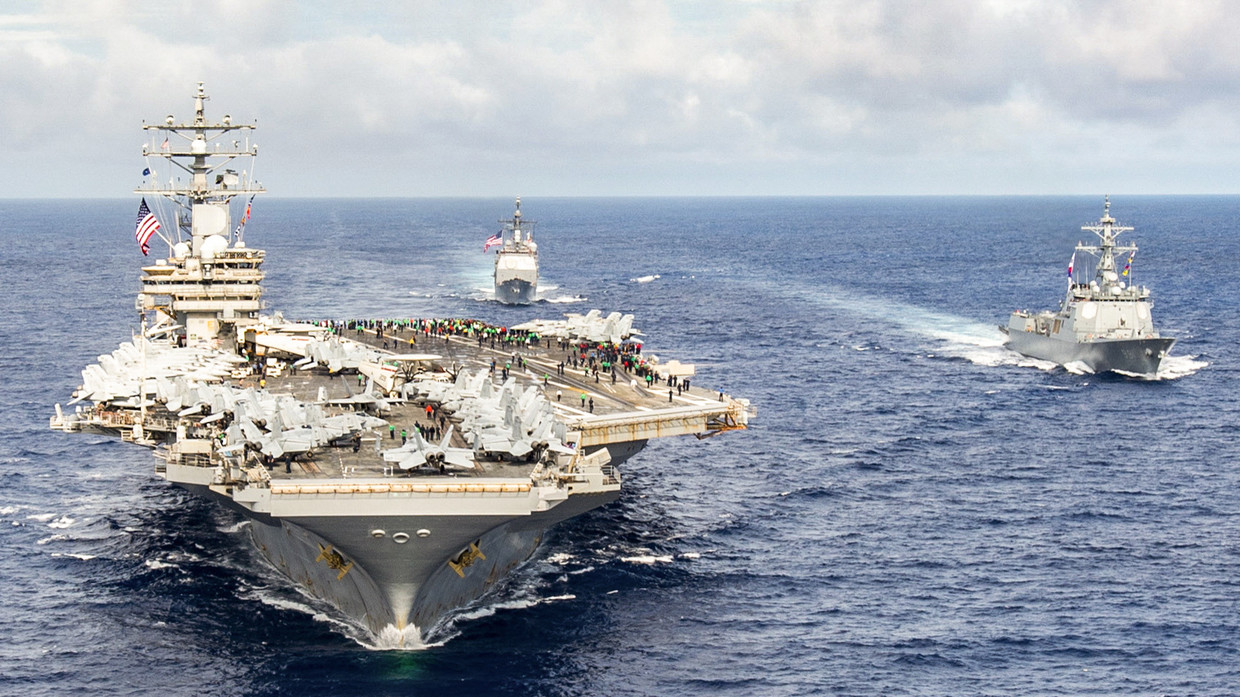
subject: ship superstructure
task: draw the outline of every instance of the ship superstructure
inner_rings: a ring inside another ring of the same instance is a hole
[[[165,331],[192,345],[208,342],[223,348],[234,348],[240,333],[256,321],[261,307],[264,251],[247,248],[242,237],[250,209],[248,204],[235,228],[230,205],[235,198],[249,196],[249,201],[265,190],[251,180],[252,168],[237,170],[241,163],[252,162],[258,151],[250,136],[256,125],[233,123],[230,115],[209,123],[203,109],[208,98],[201,83],[197,84],[193,121],[179,123],[171,114],[161,123],[142,125],[152,138],[142,149],[147,162],[148,181],[134,193],[162,198],[169,205],[156,207],[170,223],[161,237],[168,244],[169,255],[143,270],[142,288],[137,301],[138,310],[144,314],[148,331]]]
[[[294,322],[258,314],[262,253],[245,247],[231,223],[227,203],[233,196],[262,192],[238,172],[212,170],[210,132],[231,124],[206,125],[200,84],[194,124],[175,126],[171,117],[159,130],[190,133],[188,149],[158,146],[171,159],[188,156],[189,186],[138,190],[183,199],[174,210],[175,227],[186,239],[168,238],[169,257],[145,269],[139,299],[145,330],[85,370],[68,412],[58,404],[49,425],[55,430],[103,432],[156,448],[159,476],[244,514],[256,548],[278,569],[311,594],[330,602],[383,646],[417,646],[457,609],[477,598],[535,551],[547,527],[616,499],[622,486],[618,466],[656,437],[715,434],[745,428],[752,411],[745,401],[688,384],[693,366],[659,361],[634,340],[633,315],[592,313],[499,328],[476,320],[424,318]]]
[[[1007,334],[1010,347],[1022,354],[1068,366],[1075,364],[1095,373],[1110,371],[1139,375],[1153,375],[1175,342],[1173,338],[1161,337],[1153,326],[1149,288],[1132,283],[1132,263],[1137,251],[1136,244],[1119,244],[1118,237],[1134,228],[1119,225],[1110,213],[1110,204],[1107,196],[1102,217],[1097,223],[1083,226],[1082,230],[1094,233],[1100,242],[1096,245],[1077,244],[1069,267],[1069,285],[1058,310],[1034,313],[1027,310],[1013,311],[1006,327],[999,327]],[[1093,279],[1081,280],[1078,260],[1093,259]],[[1126,259],[1123,268],[1119,267],[1117,254]]]
[[[534,222],[522,219],[520,198],[516,198],[515,211],[511,219],[498,221],[503,225],[501,232],[502,242],[495,258],[494,273],[494,283],[496,299],[507,304],[529,304],[535,301],[539,274],[538,247],[533,234]]]

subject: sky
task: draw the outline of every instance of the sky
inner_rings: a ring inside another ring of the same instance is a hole
[[[141,180],[142,122],[191,117],[197,81],[207,85],[207,116],[258,122],[256,178],[276,197],[578,196],[1211,194],[1240,192],[1240,7],[1226,1],[992,0],[606,0],[464,0],[355,3],[311,0],[5,1],[0,8],[0,198],[126,197]]]

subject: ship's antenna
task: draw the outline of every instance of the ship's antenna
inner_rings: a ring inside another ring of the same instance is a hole
[[[204,107],[204,101],[210,98],[205,94],[204,82],[200,81],[197,84],[198,88],[195,97],[195,126],[205,126]]]
[[[520,196],[516,197],[515,205],[516,209],[514,213],[513,224],[513,234],[512,241],[517,244],[523,243],[523,232],[521,226]]]

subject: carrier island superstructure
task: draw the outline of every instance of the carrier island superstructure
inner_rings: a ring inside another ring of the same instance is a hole
[[[229,166],[257,152],[246,136],[254,126],[206,121],[202,85],[198,85],[193,122],[146,125],[156,135],[144,153],[188,172],[187,183],[153,177],[139,192],[174,204],[162,237],[169,255],[144,268],[137,305],[143,330],[85,371],[68,410],[57,405],[49,424],[54,430],[102,432],[155,449],[157,475],[244,514],[255,546],[277,568],[307,592],[330,603],[384,646],[415,646],[534,552],[548,527],[618,498],[622,484],[618,466],[653,438],[681,435],[707,436],[745,428],[752,411],[746,401],[690,384],[694,366],[657,360],[634,339],[633,316],[595,312],[508,328],[459,318],[293,322],[260,313],[263,253],[241,241],[249,209],[234,216],[230,203],[262,192],[249,173]]]

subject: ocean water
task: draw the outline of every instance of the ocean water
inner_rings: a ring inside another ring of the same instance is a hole
[[[1136,227],[1135,280],[1154,289],[1156,324],[1179,341],[1159,380],[1077,374],[1007,352],[996,327],[1014,309],[1056,305],[1073,245],[1102,213],[1102,197],[983,198],[525,199],[522,212],[539,223],[544,291],[533,309],[493,303],[482,242],[511,211],[510,199],[256,200],[247,242],[267,251],[267,305],[292,317],[471,316],[503,324],[595,308],[635,313],[650,352],[698,364],[697,383],[751,399],[760,412],[749,430],[712,439],[658,440],[626,464],[622,499],[552,530],[536,556],[479,603],[463,610],[436,644],[420,651],[376,651],[334,614],[263,565],[247,544],[241,518],[155,479],[149,451],[102,437],[51,433],[46,420],[80,382],[80,369],[131,336],[141,257],[131,238],[136,201],[0,201],[0,282],[4,291],[0,350],[0,694],[207,695],[1231,695],[1240,693],[1240,412],[1235,385],[1240,339],[1238,197],[1112,197],[1114,217]]]

